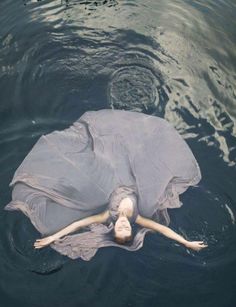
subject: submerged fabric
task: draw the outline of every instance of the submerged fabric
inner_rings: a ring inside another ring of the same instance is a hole
[[[183,193],[190,186],[196,185],[201,180],[201,173],[197,162],[187,144],[170,123],[164,119],[135,112],[116,110],[88,111],[69,128],[62,131],[56,131],[41,137],[16,171],[11,184],[13,188],[12,195],[12,200],[4,209],[9,210],[20,210],[29,217],[33,225],[43,236],[52,234],[75,221],[109,209],[112,217],[116,217],[117,200],[130,195],[136,199],[137,212],[144,217],[151,218],[163,224],[168,225],[170,221],[167,208],[179,208],[182,204],[179,199],[179,194]],[[149,229],[139,228],[132,241],[129,245],[120,245],[114,242],[112,235],[114,224],[114,219],[105,225],[94,224],[79,232],[68,235],[54,242],[50,246],[62,254],[74,259],[79,257],[85,260],[91,259],[100,247],[115,246],[133,251],[142,247],[145,234]],[[133,187],[133,191],[128,190],[124,187]]]

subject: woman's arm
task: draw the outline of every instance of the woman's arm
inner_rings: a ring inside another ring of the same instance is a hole
[[[94,223],[102,223],[106,222],[109,216],[109,212],[105,210],[105,212],[85,218],[81,220],[76,221],[66,227],[54,234],[50,236],[46,237],[42,239],[37,239],[34,244],[35,249],[36,248],[41,248],[50,244],[56,240],[83,227],[90,225]]]
[[[169,227],[162,225],[147,218],[142,217],[139,214],[135,222],[141,226],[147,228],[151,229],[158,232],[171,239],[175,240],[180,243],[184,245],[188,248],[198,251],[208,246],[202,241],[188,241],[183,237],[172,230]]]

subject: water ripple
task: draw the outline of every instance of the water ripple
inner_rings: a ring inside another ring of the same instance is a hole
[[[186,289],[193,295],[197,286],[198,295],[206,295],[206,289],[220,289],[225,276],[212,279],[209,274],[226,270],[235,263],[236,255],[235,247],[236,232],[235,227],[236,205],[235,183],[236,149],[236,75],[235,5],[233,1],[209,1],[97,0],[44,0],[40,1],[26,0],[19,2],[11,0],[0,2],[0,96],[1,100],[0,143],[1,151],[0,160],[1,172],[0,201],[3,207],[9,200],[11,192],[8,185],[15,170],[40,136],[51,131],[67,127],[85,111],[106,108],[116,108],[134,110],[163,117],[170,121],[185,139],[199,162],[203,177],[200,186],[183,195],[184,206],[172,213],[172,228],[191,240],[201,239],[209,243],[209,248],[201,253],[195,253],[155,235],[148,236],[142,249],[135,254],[113,249],[100,250],[93,261],[86,263],[81,261],[69,262],[52,250],[48,249],[37,251],[31,247],[38,234],[28,220],[19,213],[15,215],[2,211],[0,215],[3,237],[0,245],[1,255],[0,273],[3,278],[0,287],[10,297],[25,300],[24,296],[30,288],[33,294],[28,297],[29,306],[37,306],[37,297],[49,288],[52,280],[58,296],[48,293],[46,306],[69,306],[94,304],[97,299],[104,306],[114,302],[113,306],[130,305],[147,306],[155,297],[155,305],[168,306],[162,294],[172,291],[184,296]],[[224,288],[227,294],[215,297],[222,306],[229,306],[230,289]],[[16,277],[26,280],[20,286]],[[70,296],[74,302],[64,301]]]
[[[112,77],[109,90],[109,97],[112,108],[136,109],[137,110],[147,111],[151,108],[157,106],[159,100],[157,91],[160,84],[151,72],[151,71],[145,68],[137,66],[129,66],[120,69],[116,71]]]

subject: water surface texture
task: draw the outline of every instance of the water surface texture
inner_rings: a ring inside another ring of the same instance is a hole
[[[59,0],[23,1],[1,0],[0,5],[0,207],[0,305],[4,307],[58,307],[103,306],[168,307],[236,307],[236,220],[236,62],[236,4],[234,0],[219,1],[161,0]],[[41,135],[67,127],[87,110],[98,110],[104,108],[127,109],[163,117],[172,123],[190,146],[199,163],[202,173],[202,180],[197,188],[191,188],[181,196],[184,206],[179,209],[170,210],[172,228],[190,240],[205,240],[210,247],[198,253],[191,251],[157,234],[149,234],[142,249],[136,252],[129,252],[113,248],[101,249],[90,262],[69,259],[48,248],[34,251],[33,244],[39,235],[30,222],[21,212],[7,212],[2,209],[11,199],[10,181],[16,169]]]

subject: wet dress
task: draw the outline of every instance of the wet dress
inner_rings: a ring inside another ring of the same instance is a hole
[[[55,233],[75,221],[104,211],[108,209],[112,212],[112,207],[116,204],[110,201],[112,193],[119,191],[121,200],[132,191],[136,195],[135,212],[143,216],[157,221],[168,226],[170,221],[167,208],[179,208],[182,204],[179,199],[179,194],[185,192],[189,186],[196,186],[201,178],[200,168],[191,150],[187,144],[171,124],[164,119],[136,112],[116,110],[87,111],[70,127],[62,131],[55,131],[49,134],[41,136],[15,173],[11,183],[12,189],[12,200],[4,209],[9,210],[20,210],[29,217],[36,229],[44,236]],[[120,245],[114,242],[112,235],[114,224],[114,218],[104,224],[93,224],[80,231],[66,236],[49,245],[62,254],[74,259],[79,257],[85,260],[90,260],[100,247],[111,246],[116,246],[130,250],[137,250],[142,246],[145,234],[148,230],[140,227],[130,245]],[[121,186],[125,191],[120,191]]]

